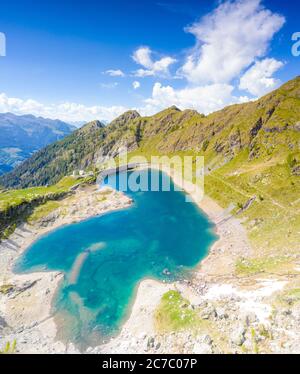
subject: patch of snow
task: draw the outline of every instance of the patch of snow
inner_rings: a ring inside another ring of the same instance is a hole
[[[263,302],[263,298],[271,296],[275,292],[279,291],[283,289],[287,282],[269,279],[260,280],[260,283],[256,289],[247,291],[238,289],[230,284],[217,284],[210,287],[207,292],[203,297],[208,300],[213,300],[224,299],[224,297],[236,297],[240,299],[236,302],[239,306],[241,311],[248,313],[255,313],[260,322],[265,324],[269,323],[268,319],[271,313],[272,309],[270,305]]]

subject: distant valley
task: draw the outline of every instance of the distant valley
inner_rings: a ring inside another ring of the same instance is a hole
[[[75,126],[66,123],[59,120],[53,120],[40,117],[36,117],[32,115],[28,115],[18,116],[11,113],[0,113],[0,175],[10,171],[26,159],[32,156],[34,152],[35,152],[51,143],[61,139],[70,134],[76,129]]]

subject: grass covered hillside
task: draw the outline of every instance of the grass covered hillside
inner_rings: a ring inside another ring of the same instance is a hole
[[[202,115],[192,110],[181,111],[174,106],[150,117],[142,117],[135,111],[127,112],[105,127],[99,122],[92,122],[64,139],[49,146],[39,152],[12,172],[1,177],[0,184],[7,188],[19,188],[56,183],[63,176],[68,174],[77,168],[93,168],[102,164],[105,160],[115,157],[122,146],[126,145],[131,152],[148,156],[155,154],[166,154],[170,155],[186,151],[205,156],[206,171],[205,184],[205,192],[223,207],[234,207],[232,212],[241,218],[248,230],[249,236],[256,250],[255,262],[245,262],[242,258],[237,265],[237,273],[248,273],[262,271],[270,267],[279,267],[288,263],[292,257],[298,256],[300,229],[300,76],[273,92],[256,101],[227,107],[208,116]]]
[[[93,176],[79,177],[66,176],[57,183],[53,185],[49,186],[32,187],[24,189],[8,190],[0,190],[0,240],[8,238],[11,233],[13,233],[17,225],[22,222],[27,220],[31,216],[33,211],[37,211],[37,214],[47,215],[58,206],[58,202],[56,202],[72,192],[77,186],[92,183],[96,180]]]
[[[12,172],[0,177],[0,185],[9,188],[14,187],[18,188],[55,183],[63,176],[77,168],[88,168],[102,163],[106,158],[113,157],[118,153],[119,148],[125,145],[131,150],[138,150],[149,154],[154,153],[161,153],[168,154],[188,150],[206,156],[206,164],[210,170],[215,170],[236,159],[239,163],[251,165],[259,161],[271,163],[288,163],[291,174],[296,176],[300,174],[299,154],[300,122],[300,76],[255,102],[230,106],[208,116],[204,116],[192,110],[181,111],[175,107],[169,108],[151,117],[141,117],[136,111],[130,111],[117,118],[106,127],[98,121],[91,122],[64,139],[45,148],[18,167]]]
[[[87,124],[62,140],[51,144],[35,154],[28,160],[16,168],[10,173],[6,174],[0,178],[0,185],[9,188],[25,188],[35,186],[57,183],[62,177],[71,173],[76,169],[84,169],[93,168],[95,164],[101,163],[108,155],[114,156],[114,145],[118,142],[126,142],[131,148],[136,146],[134,130],[129,130],[127,124],[140,115],[134,111],[130,111],[119,117],[109,125],[105,127],[100,121],[93,121]]]
[[[99,145],[102,140],[102,136],[104,125],[97,121],[93,121],[82,128],[76,131],[69,136],[44,148],[35,154],[29,159],[9,173],[2,176],[0,185],[10,188],[24,188],[57,183],[62,177],[70,173],[78,167],[85,168],[93,162],[93,151]]]

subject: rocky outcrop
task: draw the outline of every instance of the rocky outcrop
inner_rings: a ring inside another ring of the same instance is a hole
[[[263,124],[262,118],[259,118],[258,120],[252,128],[251,127],[250,134],[250,138],[252,142],[252,139],[256,137],[261,128],[262,128]]]
[[[40,279],[36,279],[32,281],[29,280],[22,283],[13,284],[9,285],[9,286],[5,294],[8,297],[12,299],[13,298],[35,286]]]
[[[280,127],[278,126],[268,127],[264,127],[264,131],[267,133],[277,133],[275,132],[281,133],[287,130],[289,126],[287,125],[289,124],[286,124]]]
[[[229,138],[229,143],[230,151],[233,156],[239,152],[242,148],[242,144],[240,131],[238,129],[237,131],[231,134]]]
[[[292,170],[292,174],[296,176],[300,176],[300,165],[296,165],[298,166],[294,166]]]
[[[133,110],[131,110],[124,113],[112,121],[109,126],[113,129],[124,126],[134,120],[140,117],[140,115],[137,111]]]
[[[149,353],[153,354],[180,353],[186,354],[255,353],[287,353],[290,348],[290,353],[299,353],[300,333],[296,326],[300,321],[300,300],[298,296],[290,298],[285,296],[284,286],[286,282],[281,280],[271,279],[266,279],[257,283],[255,288],[251,285],[246,288],[239,288],[230,284],[209,284],[198,296],[192,295],[190,288],[186,291],[194,301],[190,306],[199,316],[200,322],[191,328],[166,332],[147,331],[147,325],[146,318],[150,318],[143,307],[141,312],[145,315],[144,327],[146,331],[141,330],[139,334],[134,334],[129,325],[124,327],[119,337],[102,346],[87,349],[88,353],[112,354],[117,353]],[[274,308],[274,304],[279,297],[282,303]],[[180,289],[185,292],[181,285],[176,284],[176,289]],[[142,321],[138,322],[142,327]]]
[[[241,208],[241,209],[238,210],[237,214],[243,213],[244,212],[248,209],[249,209],[251,205],[255,202],[256,198],[256,196],[254,196],[248,200],[247,201]]]
[[[300,122],[297,122],[294,126],[294,130],[300,132]]]
[[[58,200],[63,198],[72,193],[64,191],[65,192],[50,193],[46,195],[33,198],[30,202],[26,201],[14,206],[10,206],[6,209],[0,211],[0,243],[3,238],[3,234],[6,229],[14,225],[17,225],[28,218],[36,207],[47,202],[51,200]]]
[[[277,151],[288,153],[290,147],[296,148],[300,142],[297,138],[299,117],[298,103],[300,81],[298,77],[277,90],[256,101],[230,106],[206,116],[191,110],[181,111],[174,106],[149,117],[142,117],[135,111],[129,111],[120,116],[106,126],[95,121],[84,126],[59,142],[52,145],[33,155],[29,161],[19,166],[12,172],[0,177],[0,184],[7,188],[24,187],[54,183],[67,173],[93,165],[99,166],[102,162],[119,154],[119,149],[127,147],[129,152],[137,149],[148,154],[150,149],[153,153],[168,154],[183,151],[192,151],[211,159],[215,156],[218,160],[222,156],[226,157],[226,162],[236,157],[244,150],[249,152],[248,162],[258,157],[275,157]],[[296,136],[290,136],[288,129],[296,130]],[[208,140],[209,144],[206,149],[202,147]]]
[[[85,219],[111,211],[120,209],[130,206],[132,200],[120,192],[107,188],[101,190],[95,185],[86,185],[76,191],[71,196],[67,196],[60,203],[60,207],[50,214],[35,221],[30,220],[30,223],[22,223],[7,240],[3,240],[0,245],[0,338],[9,342],[17,341],[16,353],[80,353],[71,343],[66,346],[63,342],[57,340],[57,328],[52,313],[52,301],[59,283],[63,278],[63,274],[58,272],[54,273],[48,272],[17,275],[13,271],[13,265],[22,252],[41,236],[61,226],[81,221]]]
[[[220,153],[222,153],[224,150],[226,146],[225,144],[218,142],[216,142],[214,146],[214,148],[215,152]]]

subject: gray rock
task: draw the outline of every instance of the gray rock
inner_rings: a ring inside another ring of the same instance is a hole
[[[208,335],[204,335],[201,340],[202,340],[203,343],[210,345],[212,345],[212,340],[210,336]]]
[[[59,211],[57,210],[53,212],[52,212],[48,215],[46,217],[42,217],[38,223],[38,225],[42,227],[46,227],[50,225],[52,223],[56,221],[59,216]]]
[[[203,309],[200,313],[201,318],[204,319],[210,319],[215,317],[216,316],[216,312],[214,307],[210,305],[209,305]]]
[[[242,346],[245,341],[245,335],[246,331],[244,326],[241,324],[239,325],[238,325],[236,329],[235,328],[231,335],[231,339],[232,343],[238,346]]]
[[[220,307],[217,307],[215,311],[216,313],[217,318],[220,319],[227,319],[228,317],[228,315],[225,309]]]
[[[149,337],[147,341],[147,348],[149,349],[154,348],[155,344],[155,338],[153,337]]]
[[[198,342],[194,345],[193,352],[191,353],[196,354],[209,354],[213,353],[212,351],[212,347],[210,345],[203,342]]]
[[[294,126],[294,128],[296,131],[300,131],[300,122],[297,122]]]
[[[0,316],[0,329],[1,329],[8,326],[4,318]]]
[[[298,321],[300,321],[300,304],[298,304],[294,306],[292,310],[292,316]]]
[[[258,319],[255,313],[249,312],[250,313],[246,313],[241,316],[241,320],[243,320],[247,326],[251,326],[250,325],[257,322],[258,320]]]
[[[147,334],[143,332],[139,335],[139,339],[141,340],[145,340],[147,336]]]

